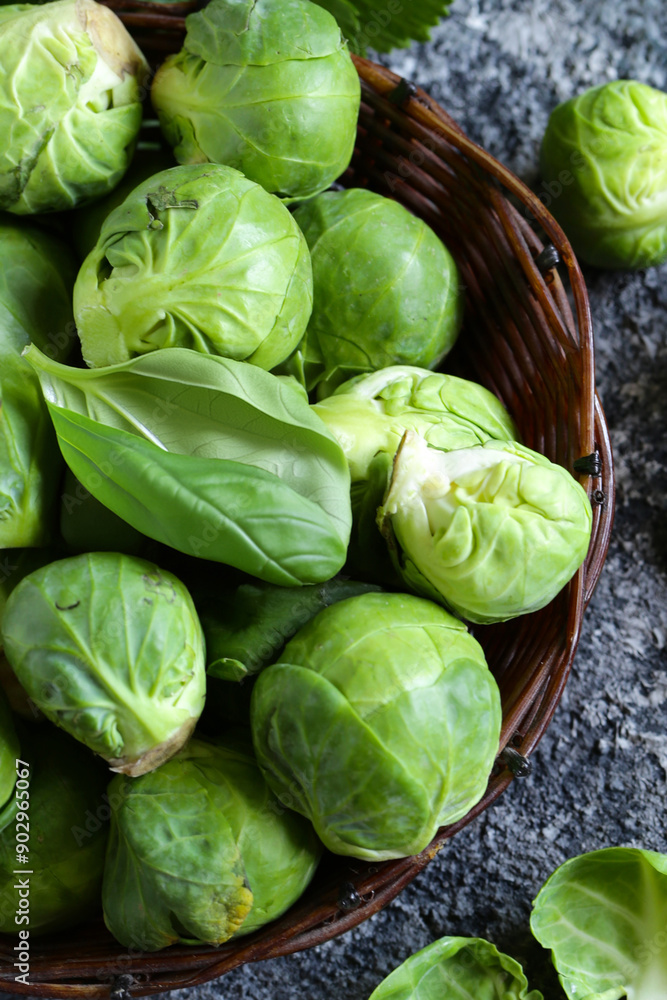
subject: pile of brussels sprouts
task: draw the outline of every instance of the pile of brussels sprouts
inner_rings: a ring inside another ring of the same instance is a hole
[[[352,157],[360,97],[359,79],[334,17],[306,0],[215,0],[188,19],[184,48],[162,64],[152,81],[151,98],[172,153],[136,151],[147,63],[116,17],[92,0],[58,0],[46,5],[6,5],[0,12],[0,130],[8,139],[0,156],[0,390],[0,615],[4,651],[0,738],[0,930],[16,931],[17,823],[30,826],[19,853],[31,861],[30,931],[59,929],[103,908],[106,925],[123,945],[150,952],[176,942],[218,944],[256,929],[291,906],[312,878],[322,851],[379,860],[420,853],[442,825],[459,820],[481,799],[499,749],[501,710],[498,687],[468,624],[503,621],[545,606],[581,566],[590,540],[591,510],[585,493],[570,473],[520,444],[511,415],[483,386],[433,370],[453,346],[462,323],[463,295],[454,258],[432,230],[396,202],[364,190],[331,188]]]

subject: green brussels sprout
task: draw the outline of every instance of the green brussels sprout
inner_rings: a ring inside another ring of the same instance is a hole
[[[353,522],[346,572],[364,579],[371,578],[385,585],[400,585],[376,522],[376,513],[383,500],[390,482],[394,458],[406,429],[417,431],[431,445],[446,451],[476,445],[492,438],[500,440],[515,440],[518,433],[513,421],[497,397],[479,384],[447,374],[407,365],[389,367],[344,381],[331,395],[311,406],[330,429],[345,453],[350,468]]]
[[[500,694],[480,646],[462,623],[432,602],[406,594],[369,593],[343,600],[323,610],[293,637],[276,663],[264,669],[256,679],[251,702],[251,726],[257,759],[271,787],[283,803],[308,817],[325,845],[335,853],[379,860],[413,855],[425,849],[441,825],[452,823],[464,816],[483,794],[498,751],[501,717]]]
[[[484,939],[448,936],[439,939],[412,955],[381,982],[368,1000],[453,1000],[457,997],[478,1000],[543,1000],[542,994],[535,989],[528,992],[528,984],[520,964]]]
[[[270,791],[252,755],[252,747],[237,739],[219,745],[194,738],[183,751],[156,771],[138,778],[115,777],[108,789],[112,808],[111,831],[104,874],[103,897],[104,917],[109,930],[123,944],[151,952],[178,942],[220,944],[236,934],[247,934],[283,913],[301,894],[314,874],[322,849],[310,825],[299,816],[283,808]]]
[[[68,209],[101,196],[116,185],[128,167],[142,119],[141,90],[148,71],[147,62],[115,13],[93,0],[57,0],[46,5],[14,4],[0,8],[0,133],[4,138],[0,159],[0,208],[20,215]]]
[[[187,33],[182,51],[167,58],[153,79],[151,98],[163,130],[180,163],[220,162],[238,169],[269,192],[293,198],[306,198],[324,190],[347,168],[353,152],[360,101],[360,81],[334,16],[308,0],[210,0],[205,9],[186,17]]]
[[[205,692],[205,654],[201,628],[189,592],[175,576],[142,559],[103,551],[61,559],[29,574],[12,592],[6,606],[2,631],[6,656],[21,683],[45,716],[108,761],[111,769],[136,776],[154,768],[177,752],[189,737],[202,710]]]
[[[182,347],[252,363],[268,370],[287,356],[301,339],[312,307],[312,272],[307,244],[287,208],[276,198],[229,166],[206,164],[173,167],[152,176],[136,187],[103,223],[97,243],[81,267],[74,288],[74,312],[85,364],[94,368],[120,363],[162,347]]]
[[[630,847],[609,847],[569,859],[550,876],[534,900],[530,923],[532,934],[544,948],[551,949],[553,962],[567,1000],[619,1000],[626,997],[635,1000],[660,1000],[667,995],[667,951],[665,947],[665,929],[667,925],[667,854]]]
[[[391,484],[377,516],[382,531],[388,539],[403,581],[412,589],[445,604],[453,612],[474,623],[498,622],[541,608],[551,601],[582,564],[589,546],[593,514],[585,491],[567,470],[516,442],[490,440],[478,446],[445,452],[430,447],[418,434],[407,431],[395,459]]]
[[[99,816],[106,816],[105,791],[108,779],[106,768],[82,747],[47,724],[43,727],[26,727],[21,733],[22,759],[16,762],[16,792],[0,813],[0,931],[15,935],[21,927],[33,934],[62,930],[89,917],[101,908],[101,888],[108,828]],[[28,827],[25,837],[17,838],[17,832],[23,833],[20,822]],[[18,869],[25,869],[25,874],[17,874]],[[26,859],[23,864],[18,861],[19,856]]]
[[[322,609],[346,598],[377,589],[374,585],[341,578],[335,578],[318,585],[309,585],[298,588],[287,588],[255,580],[227,588],[207,588],[201,597],[195,588],[193,595],[206,640],[208,675],[229,681],[240,681],[273,663],[291,637]]]
[[[329,428],[342,447],[349,464],[352,482],[367,479],[370,463],[380,451],[395,456],[406,429],[416,431],[432,446],[446,451],[473,446],[489,440],[517,440],[516,426],[499,399],[481,385],[455,376],[408,365],[396,365],[349,379],[337,387],[333,394],[313,404],[313,409]]]
[[[57,494],[63,463],[37,377],[21,354],[32,341],[52,358],[62,359],[66,356],[75,338],[72,314],[72,289],[76,272],[76,264],[67,246],[57,237],[16,220],[16,224],[0,221],[0,424],[0,549],[41,546],[50,543],[57,515]]]
[[[616,80],[590,89],[556,107],[550,116],[541,146],[540,162],[544,202],[563,227],[577,255],[588,264],[606,268],[638,268],[658,264],[667,259],[667,94],[635,80]]]
[[[431,228],[397,202],[364,189],[322,193],[297,208],[293,215],[306,237],[311,253],[314,289],[313,309],[303,342],[289,361],[290,372],[298,377],[300,372],[309,391],[318,386],[318,394],[323,397],[351,376],[398,364],[432,368],[450,351],[458,335],[463,313],[463,295],[454,258]]]

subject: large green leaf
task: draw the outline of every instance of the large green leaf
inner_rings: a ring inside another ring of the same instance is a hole
[[[429,41],[430,31],[448,11],[452,0],[422,0],[418,3],[405,3],[400,0],[356,0],[352,3],[347,0],[316,0],[319,5],[325,7],[338,21],[352,51],[362,55],[370,48],[380,52],[387,52],[394,48],[406,48],[413,41]]]
[[[32,347],[25,356],[37,369],[66,461],[81,483],[99,500],[142,533],[186,553],[226,563],[273,583],[290,586],[321,582],[336,574],[344,562],[350,527],[349,473],[343,452],[321,420],[312,411],[303,392],[290,380],[281,379],[251,365],[177,348],[148,355],[108,369],[83,370],[57,365]]]

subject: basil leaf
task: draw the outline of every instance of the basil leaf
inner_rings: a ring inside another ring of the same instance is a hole
[[[176,455],[229,460],[260,468],[279,478],[296,493],[315,502],[330,519],[332,529],[347,546],[350,529],[349,473],[344,453],[327,427],[311,408],[303,389],[291,379],[277,377],[253,365],[182,348],[154,352],[119,365],[88,371],[54,363],[32,346],[24,355],[38,373],[48,403],[144,438],[159,448]]]
[[[185,553],[234,566],[267,581],[287,586],[321,582],[336,574],[345,560],[346,546],[329,517],[317,503],[297,493],[277,476],[254,466],[228,460],[170,453],[139,436],[116,428],[110,428],[86,416],[48,404],[63,457],[83,486],[104,504],[143,534]]]

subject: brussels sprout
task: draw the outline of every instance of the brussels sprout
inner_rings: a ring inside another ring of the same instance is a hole
[[[331,14],[308,0],[211,0],[204,9],[186,18],[187,33],[182,51],[167,58],[153,80],[151,97],[162,127],[179,163],[216,162],[237,168],[268,191],[293,198],[305,198],[324,190],[347,168],[353,151],[360,100],[360,81],[339,28]]]
[[[407,431],[395,460],[390,488],[378,513],[378,523],[388,540],[402,579],[413,590],[440,601],[457,614],[475,623],[499,622],[544,607],[570,579],[586,557],[592,526],[592,511],[586,493],[569,472],[543,456],[515,442],[489,440],[484,444],[445,453],[430,447],[419,435]]]
[[[349,379],[340,385],[333,394],[313,405],[313,409],[328,426],[345,452],[353,482],[366,479],[371,462],[380,451],[395,456],[405,431],[409,429],[418,433],[432,446],[446,451],[473,446],[489,440],[517,440],[516,426],[499,399],[481,385],[455,376],[408,365],[396,365]]]
[[[624,997],[640,1000],[660,1000],[667,995],[667,952],[665,948],[665,928],[667,924],[667,855],[635,848],[611,847],[572,858],[559,867],[544,884],[534,901],[530,924],[532,933],[544,948],[549,948],[562,985],[568,1000],[619,1000]]]
[[[322,850],[311,826],[300,817],[282,807],[269,790],[252,755],[251,748],[243,742],[229,740],[222,746],[194,738],[177,756],[151,774],[133,779],[118,776],[108,787],[113,813],[103,886],[103,902],[106,925],[122,944],[151,952],[177,942],[220,944],[235,934],[247,934],[283,913],[301,894],[313,875]]]
[[[286,357],[298,342],[306,326],[312,305],[312,275],[308,249],[299,228],[282,202],[230,167],[211,164],[172,167],[145,180],[105,219],[95,247],[83,263],[74,287],[74,311],[84,359],[90,368],[117,364],[159,348],[178,346],[250,362],[268,370]]]
[[[319,383],[318,394],[327,395],[341,382],[354,375],[394,365],[434,367],[452,347],[458,335],[462,317],[463,295],[455,262],[445,246],[428,225],[397,202],[367,190],[355,189],[339,192],[326,192],[298,207],[293,214],[305,236],[311,252],[314,289],[313,309],[304,340],[289,363],[294,375],[303,367],[305,383],[309,391]]]
[[[77,743],[48,725],[22,729],[22,759],[16,763],[18,782],[15,794],[0,813],[0,931],[15,935],[21,926],[32,934],[62,930],[87,918],[100,908],[102,878],[108,829],[103,821],[108,809],[105,794],[108,774],[103,765]],[[30,862],[22,865],[17,861],[21,841],[28,850],[20,855]],[[21,821],[29,828],[25,838],[17,839]],[[19,879],[28,894],[19,891]],[[17,874],[19,868],[25,869],[25,875]]]
[[[322,611],[293,637],[276,663],[262,670],[255,682],[251,703],[251,725],[258,762],[278,798],[310,819],[323,843],[335,853],[370,859],[386,859],[412,855],[426,848],[440,826],[461,819],[482,796],[498,750],[501,716],[499,692],[481,648],[463,624],[434,603],[410,595],[369,593],[343,600]]]
[[[502,953],[492,944],[484,939],[460,937],[443,937],[412,955],[381,982],[368,1000],[447,1000],[455,998],[473,998],[477,1000],[543,1000],[542,994],[536,990],[527,992],[528,983],[520,965],[508,955]]]
[[[57,514],[57,491],[63,464],[37,378],[20,354],[31,341],[53,358],[65,358],[75,338],[71,299],[76,267],[67,245],[31,225],[0,223],[0,549],[47,545],[52,536]]]
[[[116,185],[128,167],[142,118],[141,90],[148,71],[147,62],[117,16],[105,6],[90,0],[60,0],[44,5],[16,4],[0,8],[0,133],[4,138],[0,159],[0,208],[20,215],[68,209],[104,194]]]
[[[177,578],[147,561],[115,553],[91,553],[56,561],[28,575],[12,593],[6,607],[2,631],[7,659],[31,698],[49,719],[106,759],[113,770],[135,775],[151,770],[178,751],[190,735],[203,707],[205,688],[205,657],[202,631],[189,593]]]
[[[481,385],[457,377],[412,366],[391,366],[373,373],[357,376],[341,384],[333,394],[313,405],[313,409],[329,428],[342,447],[350,466],[353,525],[346,571],[366,579],[371,578],[386,585],[400,582],[391,566],[386,547],[376,525],[376,513],[383,500],[391,478],[393,458],[407,429],[415,430],[431,445],[446,451],[476,445],[490,439],[511,440],[517,438],[517,429],[500,401]]]
[[[667,94],[634,80],[617,80],[590,89],[558,106],[551,114],[542,143],[540,161],[544,192],[542,198],[563,227],[578,256],[587,263],[604,268],[638,268],[657,264],[667,259]]]
[[[311,585],[299,588],[286,588],[257,581],[242,583],[236,587],[209,589],[200,598],[196,589],[193,595],[205,635],[207,654],[207,673],[215,677],[231,681],[239,681],[273,663],[291,637],[322,609],[346,598],[377,589],[374,585],[340,578],[330,580],[320,585]]]

